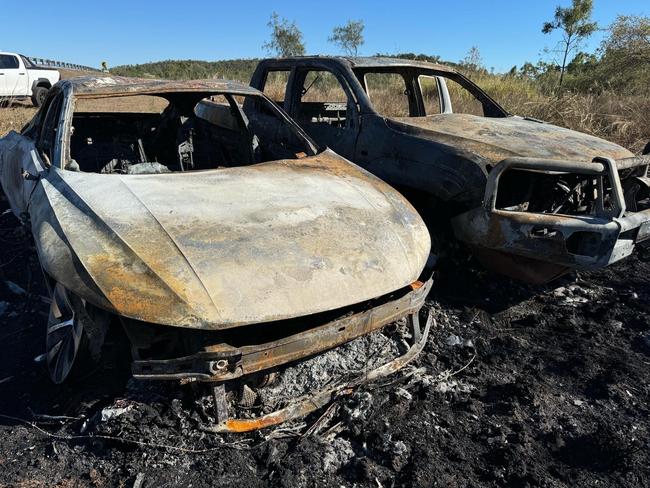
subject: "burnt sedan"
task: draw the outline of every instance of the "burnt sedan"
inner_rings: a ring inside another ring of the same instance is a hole
[[[394,186],[410,199],[427,222],[434,239],[447,232],[466,244],[488,268],[531,282],[545,282],[573,269],[589,270],[603,267],[631,254],[635,248],[643,248],[650,236],[650,182],[647,172],[650,156],[635,156],[625,148],[602,139],[524,117],[512,116],[472,81],[451,67],[424,62],[392,58],[299,57],[261,61],[250,84],[273,97],[319,144],[326,145]]]
[[[96,357],[108,328],[119,323],[127,332],[134,358],[132,373],[138,378],[211,382],[221,429],[241,431],[275,423],[316,408],[318,401],[300,401],[260,420],[228,419],[224,382],[265,372],[327,350],[377,330],[403,317],[411,324],[411,348],[374,374],[386,375],[410,361],[420,351],[430,326],[430,316],[421,327],[417,316],[431,283],[422,273],[431,246],[426,226],[409,202],[388,185],[329,150],[320,150],[285,113],[254,88],[226,81],[175,82],[94,76],[63,81],[54,86],[41,110],[21,133],[12,132],[0,141],[0,182],[15,215],[30,227],[52,298],[46,337],[46,360],[52,380],[60,384],[73,370],[82,351]],[[329,390],[314,395],[323,403],[335,393]]]

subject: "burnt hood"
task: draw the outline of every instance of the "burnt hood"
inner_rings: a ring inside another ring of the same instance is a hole
[[[495,163],[507,157],[526,157],[591,161],[594,157],[601,156],[617,159],[630,157],[634,154],[622,147],[606,140],[557,126],[515,116],[500,118],[494,118],[463,114],[441,114],[423,117],[406,117],[390,119],[394,129],[417,130],[420,136],[438,142],[467,150]]]
[[[84,298],[115,313],[147,322],[184,327],[218,329],[298,317],[359,303],[397,290],[418,279],[428,256],[430,243],[425,223],[407,201],[388,185],[328,150],[313,157],[218,170],[152,175],[108,175],[70,172],[53,168],[42,183],[52,215],[32,221],[41,261],[50,275]]]

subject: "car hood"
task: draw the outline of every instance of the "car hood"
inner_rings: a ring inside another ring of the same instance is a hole
[[[148,322],[185,327],[216,329],[302,316],[359,303],[397,290],[418,279],[428,256],[430,243],[425,225],[411,205],[391,187],[328,150],[314,157],[209,171],[150,175],[107,175],[69,172],[53,168],[42,182],[53,217],[39,220],[35,234],[44,268],[58,280],[88,300],[121,315]],[[72,253],[74,265],[64,266],[67,254]],[[63,250],[52,244],[59,241],[67,244]],[[85,274],[85,280],[73,277],[77,273]]]
[[[471,151],[495,163],[505,158],[512,156],[589,161],[598,156],[610,157],[616,159],[631,157],[632,153],[621,146],[596,137],[553,125],[515,116],[500,118],[484,117],[466,114],[441,114],[424,117],[410,117],[396,118],[391,120],[423,131],[422,136],[443,143]]]

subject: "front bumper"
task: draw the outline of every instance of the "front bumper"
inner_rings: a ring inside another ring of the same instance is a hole
[[[133,376],[139,379],[200,381],[204,382],[219,383],[279,367],[288,363],[315,355],[338,346],[379,329],[388,324],[407,316],[417,315],[432,285],[432,278],[425,282],[417,281],[393,297],[381,301],[376,305],[361,311],[345,314],[341,317],[323,324],[305,327],[302,331],[268,342],[258,343],[255,337],[251,337],[249,344],[237,347],[225,343],[209,344],[200,351],[192,355],[170,359],[135,360],[132,365]],[[314,318],[304,317],[306,325]]]
[[[646,156],[617,162],[608,158],[597,158],[591,163],[513,158],[504,160],[489,174],[483,206],[457,216],[453,221],[454,231],[458,238],[483,254],[488,250],[517,256],[527,259],[520,263],[525,266],[533,262],[549,263],[552,267],[548,276],[542,273],[530,281],[541,281],[570,269],[592,270],[604,267],[631,254],[637,245],[650,237],[650,209],[637,212],[628,211],[618,171],[650,164],[650,158]],[[496,199],[500,177],[506,170],[519,169],[543,172],[564,172],[592,176],[597,179],[607,178],[611,186],[611,207],[601,211],[596,215],[564,215],[505,210],[496,208]]]
[[[237,433],[248,432],[268,427],[303,417],[323,407],[337,398],[353,393],[361,385],[375,382],[398,371],[415,359],[423,349],[428,337],[429,332],[434,321],[431,311],[429,309],[422,329],[417,312],[408,315],[411,331],[411,344],[407,351],[394,359],[366,373],[341,384],[310,393],[297,399],[292,400],[283,408],[259,417],[242,419],[230,418],[225,407],[221,416],[217,415],[217,423],[207,430],[219,433],[228,432]],[[219,403],[220,392],[215,388],[215,403]]]

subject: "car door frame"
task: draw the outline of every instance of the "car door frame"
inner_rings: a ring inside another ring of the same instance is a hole
[[[6,72],[5,74],[6,69],[1,67],[0,68],[0,99],[5,97],[6,83],[5,84]],[[1,56],[3,54],[1,53],[0,53]]]
[[[275,104],[281,107],[285,112],[289,113],[287,110],[288,106],[288,102],[287,98],[290,93],[290,87],[295,68],[294,66],[284,66],[269,65],[267,66],[263,66],[261,72],[255,72],[251,81],[251,86],[255,87],[265,95],[270,100]],[[280,104],[275,100],[271,99],[264,90],[269,80],[268,75],[272,72],[287,72],[288,74],[287,82],[285,88],[282,104]]]
[[[360,92],[359,99],[361,103],[362,111],[360,124],[361,128],[357,141],[353,161],[389,183],[402,183],[395,179],[395,175],[403,176],[404,172],[396,171],[395,166],[400,159],[399,154],[394,146],[394,140],[392,132],[386,124],[387,116],[378,113],[367,90],[366,74],[377,73],[398,74],[403,78],[405,89],[410,90],[408,97],[409,111],[421,111],[421,98],[419,92],[420,87],[413,86],[413,78],[408,68],[394,67],[388,67],[378,67],[358,68],[351,72]]]
[[[24,62],[21,56],[16,55],[18,62],[18,70],[16,83],[13,89],[20,97],[26,96],[30,93],[29,78],[27,67]]]
[[[307,63],[292,66],[285,96],[285,110],[294,120],[298,121],[296,117],[298,108],[301,102],[302,88],[300,81],[303,73],[307,73],[311,71],[323,71],[331,73],[339,83],[347,98],[347,108],[350,118],[346,112],[346,124],[344,128],[339,128],[341,133],[345,136],[341,144],[323,144],[320,138],[311,134],[305,124],[299,124],[308,135],[320,145],[327,146],[342,156],[350,160],[354,157],[357,142],[361,129],[361,109],[355,91],[350,85],[345,74],[335,65],[314,61]],[[274,69],[266,69],[270,71]]]
[[[59,161],[63,152],[64,124],[67,100],[61,90],[52,90],[41,110],[37,113],[36,118],[21,134],[12,132],[1,141],[3,147],[0,147],[2,160],[2,186],[9,201],[14,214],[25,223],[28,219],[31,200],[37,186],[41,184],[41,180],[47,177],[51,165]],[[55,123],[56,135],[53,139],[52,151],[47,160],[43,157],[41,138],[50,108],[59,96],[62,101],[57,110]]]
[[[65,142],[69,124],[65,123],[69,119],[66,115],[70,107],[70,100],[64,90],[59,89],[55,86],[48,94],[41,113],[41,119],[38,126],[38,132],[35,136],[34,143],[38,150],[39,156],[44,167],[55,166],[62,168],[66,147]],[[52,146],[50,156],[46,155],[47,161],[43,155],[43,131],[48,120],[49,111],[52,105],[57,99],[61,100],[53,127],[56,133],[52,141]]]

